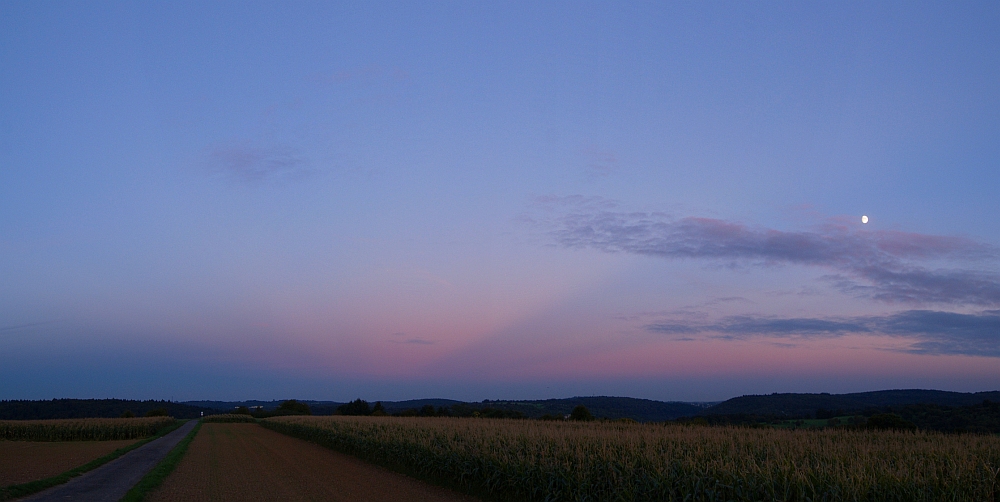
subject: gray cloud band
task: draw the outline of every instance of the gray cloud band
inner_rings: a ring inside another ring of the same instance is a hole
[[[308,173],[304,166],[303,161],[291,147],[266,148],[242,144],[226,147],[220,147],[213,149],[210,153],[210,157],[214,164],[222,171],[246,181],[253,182],[276,178],[300,178]]]
[[[543,202],[552,205],[554,200],[564,210],[563,215],[548,221],[548,231],[558,244],[571,248],[591,248],[613,253],[617,252],[675,258],[705,259],[740,264],[792,264],[827,267],[835,272],[827,277],[840,291],[886,302],[1000,306],[1000,276],[989,271],[956,269],[934,270],[915,264],[922,261],[995,261],[998,253],[992,247],[960,237],[938,236],[892,231],[863,231],[843,225],[828,224],[813,231],[785,231],[753,227],[717,219],[687,217],[675,219],[661,213],[615,211],[614,203],[598,199],[567,198],[561,199],[550,198]]]
[[[716,333],[722,338],[743,339],[760,336],[781,337],[797,336],[804,337],[824,337],[839,336],[849,333],[881,334],[908,338],[914,341],[908,352],[934,354],[960,354],[993,357],[1000,357],[1000,311],[992,310],[971,314],[923,310],[911,310],[883,316],[866,316],[846,318],[780,318],[761,316],[737,316],[727,317],[716,323],[696,324],[677,322],[651,323],[644,328],[649,332],[673,335],[688,335],[704,333]]]

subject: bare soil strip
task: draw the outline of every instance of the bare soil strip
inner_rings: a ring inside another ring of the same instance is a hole
[[[374,501],[404,500],[408,501],[473,502],[472,498],[416,480],[311,443],[274,432],[254,424],[220,423],[206,423],[195,438],[182,461],[161,487],[146,499],[153,502],[176,501],[246,501],[271,500],[294,501]]]
[[[46,478],[57,475],[101,457],[117,449],[130,445],[138,440],[119,440],[117,441],[74,441],[60,442],[38,441],[0,441],[0,486],[19,484]]]
[[[71,480],[66,483],[38,493],[21,500],[35,502],[77,501],[98,502],[117,502],[185,436],[198,422],[192,419],[179,428],[136,449],[100,467]]]

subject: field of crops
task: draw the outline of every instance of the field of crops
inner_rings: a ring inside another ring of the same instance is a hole
[[[146,417],[142,418],[92,418],[76,419],[0,421],[0,440],[29,441],[95,441],[140,439],[154,435],[157,431],[166,426],[175,423],[175,419],[168,417]]]
[[[289,416],[262,420],[264,426],[418,476],[452,485],[471,493],[498,500],[633,501],[643,500],[736,501],[1000,501],[1000,437],[990,436],[855,430],[788,430],[592,422],[554,422],[445,418],[346,417]]]
[[[231,423],[206,423],[201,429],[177,467],[158,489],[149,494],[144,500],[150,502],[226,501],[336,501],[472,502],[469,498],[372,465],[352,457],[251,424]]]

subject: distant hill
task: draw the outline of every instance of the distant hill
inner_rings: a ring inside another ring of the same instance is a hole
[[[251,409],[259,407],[266,411],[273,411],[277,409],[284,400],[261,401],[259,400],[247,400],[245,401],[187,401],[185,404],[202,407],[211,408],[220,412],[229,412],[239,407],[244,406]],[[298,400],[307,404],[314,415],[332,415],[338,406],[345,403],[330,401]]]
[[[530,418],[536,418],[546,415],[564,416],[569,414],[575,406],[582,404],[596,417],[613,419],[622,418],[631,418],[642,422],[672,420],[680,417],[691,416],[705,412],[706,408],[703,403],[693,404],[677,402],[665,402],[642,399],[619,397],[575,397],[563,399],[507,401],[487,400],[480,402],[466,402],[455,400],[438,398],[397,401],[381,401],[387,413],[391,414],[410,409],[419,409],[429,405],[435,408],[450,408],[454,406],[472,409],[492,408],[520,412]],[[185,403],[191,405],[212,408],[219,411],[228,411],[240,406],[254,407],[259,406],[268,411],[276,409],[282,401],[190,401]],[[314,415],[329,415],[334,413],[337,407],[343,402],[299,400],[308,404]],[[376,401],[369,401],[373,406]]]
[[[585,405],[594,417],[607,419],[630,418],[641,422],[664,421],[689,416],[697,415],[706,411],[705,407],[681,402],[666,402],[624,397],[592,396],[594,397],[576,397],[564,399],[535,400],[531,401],[484,401],[475,405],[522,412],[529,418],[536,418],[546,415],[564,416],[570,414],[576,405]]]
[[[969,393],[929,390],[909,389],[911,390],[889,390],[847,394],[842,395],[871,406],[893,406],[911,404],[934,404],[944,406],[967,406],[979,404],[985,400],[1000,401],[1000,391]]]
[[[177,402],[148,400],[143,401],[112,399],[55,399],[38,401],[20,400],[0,401],[0,420],[22,420],[76,418],[108,418],[119,417],[126,411],[130,411],[136,416],[142,416],[152,409],[165,408],[170,416],[177,418],[197,418],[203,411],[206,415],[218,412],[210,408],[195,406]]]
[[[746,395],[715,404],[703,403],[667,402],[624,397],[596,396],[541,400],[488,400],[473,403],[447,399],[420,399],[400,401],[381,401],[389,414],[431,406],[436,409],[457,407],[466,411],[489,408],[522,413],[529,418],[538,418],[545,415],[566,416],[578,405],[584,405],[595,417],[611,419],[629,418],[644,422],[656,422],[696,416],[741,416],[753,422],[757,417],[812,418],[820,411],[829,416],[856,414],[877,409],[902,413],[921,423],[926,422],[942,430],[969,430],[974,426],[981,430],[993,430],[981,424],[991,421],[995,411],[992,406],[959,411],[922,407],[912,408],[913,404],[955,408],[982,405],[984,400],[1000,403],[1000,391],[966,393],[931,390],[907,389],[841,394],[778,393],[767,395]],[[274,411],[284,401],[190,401],[181,403],[166,401],[141,401],[110,399],[56,399],[47,401],[0,401],[0,419],[27,419],[117,417],[127,410],[139,417],[155,408],[166,408],[169,414],[178,418],[191,418],[230,411],[240,406],[261,407],[267,411]],[[299,400],[309,405],[314,415],[332,415],[342,403],[333,401]]]
[[[915,425],[920,429],[954,433],[969,432],[991,434],[1000,434],[1000,402],[989,400],[985,400],[979,404],[966,406],[947,406],[931,404],[918,404],[900,405],[878,410],[894,412]]]
[[[210,408],[221,411],[229,411],[241,406],[252,408],[259,406],[266,411],[274,411],[284,400],[265,401],[249,400],[247,401],[189,401],[184,404]],[[389,414],[409,409],[418,409],[426,405],[431,405],[435,407],[448,407],[458,404],[466,404],[461,401],[446,399],[417,399],[401,401],[381,401],[385,409]],[[308,404],[314,415],[332,415],[338,406],[346,404],[342,402],[329,401],[303,400],[298,401]],[[374,406],[375,401],[369,403]]]
[[[277,408],[283,401],[278,400],[272,401],[246,400],[248,401],[187,401],[183,403],[194,406],[210,408],[221,411],[229,411],[238,407],[243,406],[250,408],[260,406],[269,411]]]
[[[982,403],[985,400],[1000,401],[1000,391],[969,393],[929,390],[909,389],[907,390],[890,390],[842,394],[825,394],[790,393],[763,395],[750,395],[734,398],[702,410],[700,414],[717,415],[750,415],[795,418],[813,417],[819,409],[842,412],[841,414],[859,413],[865,409],[918,404],[931,404],[943,406],[968,406]]]

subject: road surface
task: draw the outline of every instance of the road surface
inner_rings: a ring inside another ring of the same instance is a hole
[[[190,420],[179,428],[134,450],[98,468],[72,479],[68,482],[19,500],[25,502],[85,501],[90,502],[117,502],[179,442],[194,428],[198,420]]]

